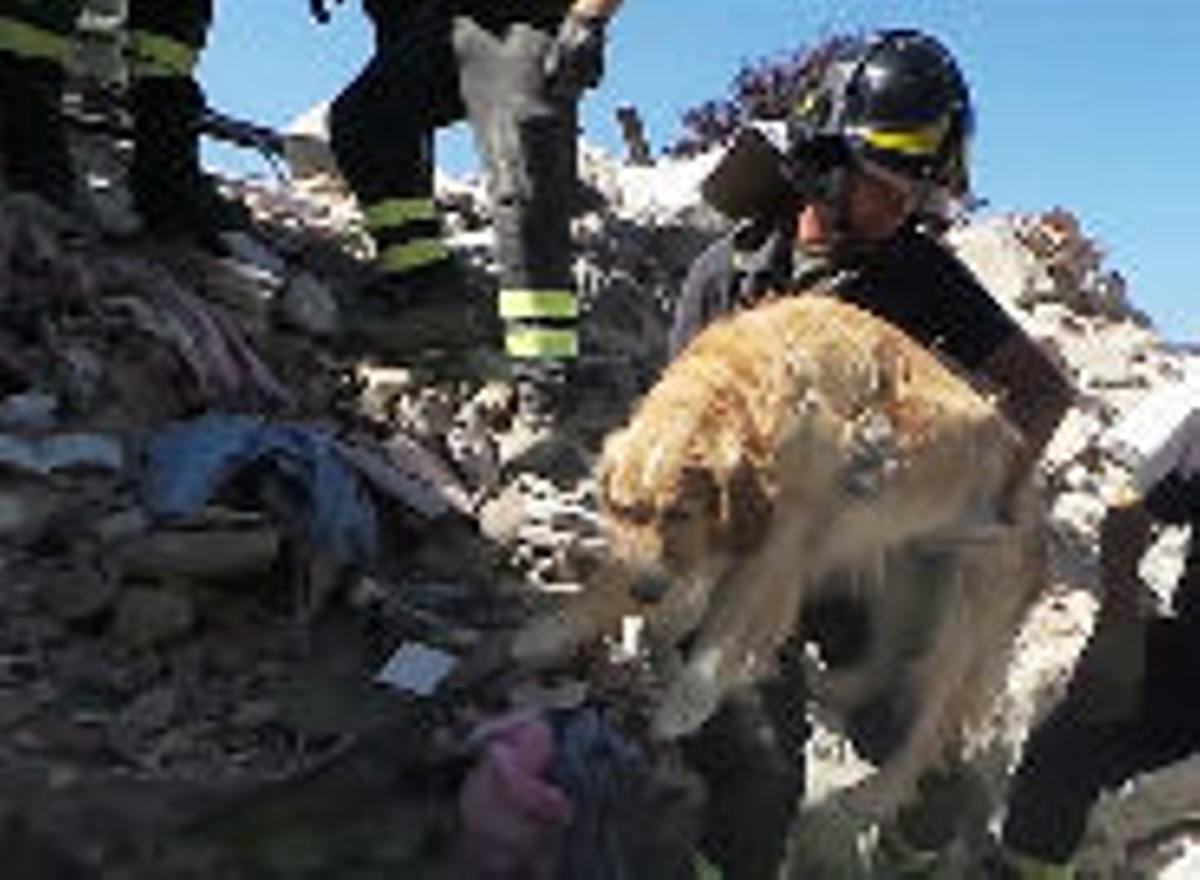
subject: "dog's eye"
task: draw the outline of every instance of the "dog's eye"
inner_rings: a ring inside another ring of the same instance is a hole
[[[656,512],[653,506],[644,502],[631,505],[621,505],[610,502],[608,506],[615,518],[639,525],[646,525],[654,521]]]
[[[663,522],[676,523],[694,518],[694,511],[686,507],[680,506],[669,508],[662,513],[661,518]]]

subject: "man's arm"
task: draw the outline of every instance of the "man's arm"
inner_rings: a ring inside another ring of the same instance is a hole
[[[1031,474],[1041,455],[1073,401],[1074,392],[1068,380],[1050,359],[1040,345],[1021,330],[1009,335],[980,365],[980,373],[1004,392],[1001,402],[1001,409],[1020,431],[1024,441],[1022,452],[1012,469],[1002,497],[1002,510],[1007,509],[1010,502]]]
[[[624,0],[576,0],[569,11],[570,15],[583,19],[608,19],[615,15]]]
[[[603,77],[607,22],[620,6],[623,0],[575,0],[561,24],[554,40],[547,51],[544,61],[545,88],[548,94],[562,101],[576,101],[585,89],[596,87]]]
[[[1099,538],[1100,562],[1100,579],[1102,591],[1099,624],[1107,624],[1135,619],[1141,616],[1142,587],[1138,571],[1143,556],[1151,543],[1154,533],[1154,520],[1140,495],[1130,489],[1125,491],[1107,507],[1101,524]]]
[[[326,24],[332,19],[328,7],[328,0],[309,0],[309,7],[310,13],[315,20],[322,24]],[[345,0],[334,0],[335,3],[341,4]]]
[[[1068,696],[1079,716],[1097,723],[1121,722],[1136,717],[1142,705],[1145,683],[1146,616],[1143,612],[1143,588],[1138,572],[1141,561],[1153,538],[1155,519],[1144,500],[1131,490],[1108,504],[1100,529],[1100,606],[1090,637],[1078,660]]]

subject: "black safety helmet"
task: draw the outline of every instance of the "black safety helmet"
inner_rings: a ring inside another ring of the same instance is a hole
[[[821,66],[813,87],[804,93],[792,113],[792,144],[815,152],[821,164],[835,161],[839,152],[849,153],[908,179],[942,189],[949,197],[962,198],[969,194],[966,149],[974,125],[968,87],[948,49],[931,37],[916,30],[887,30],[863,39],[843,40]]]

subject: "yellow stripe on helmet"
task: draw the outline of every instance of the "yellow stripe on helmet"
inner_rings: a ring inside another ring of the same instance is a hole
[[[922,156],[933,155],[939,150],[949,131],[951,121],[947,115],[934,123],[920,128],[900,130],[893,130],[864,127],[852,129],[849,133],[860,138],[871,147],[885,151],[902,153],[907,155]]]

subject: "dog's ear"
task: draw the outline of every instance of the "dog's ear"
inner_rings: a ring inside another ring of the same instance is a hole
[[[618,451],[625,429],[620,429],[609,434],[604,442],[602,452],[595,466],[594,473],[599,497],[604,500],[611,497],[614,467],[617,460]]]
[[[710,468],[694,466],[686,466],[679,473],[670,505],[660,513],[664,519],[680,520],[697,518],[710,519],[721,515],[721,499],[716,479]]]
[[[709,468],[688,465],[679,472],[670,490],[669,498],[661,508],[654,512],[655,527],[660,543],[660,557],[668,568],[687,570],[698,559],[706,555],[714,533],[721,519],[721,495],[714,475]]]
[[[721,517],[726,545],[729,551],[740,554],[752,552],[764,538],[770,523],[773,510],[773,500],[766,484],[764,471],[743,459],[728,475],[723,494]]]

